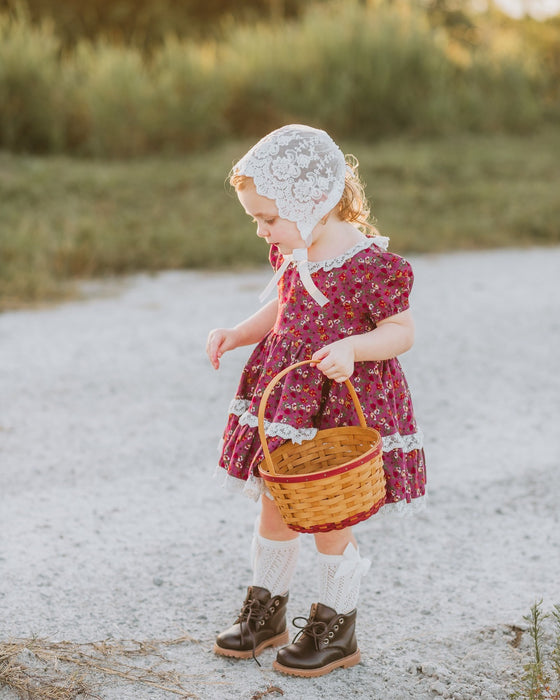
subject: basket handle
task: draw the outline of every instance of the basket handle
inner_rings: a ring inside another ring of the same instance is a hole
[[[291,365],[278,373],[270,382],[263,393],[260,403],[258,413],[258,430],[259,436],[263,450],[264,459],[271,474],[276,474],[267,443],[264,426],[264,416],[267,402],[270,395],[275,386],[287,373],[296,368],[306,364],[318,364],[318,361],[308,360],[304,360]],[[355,407],[361,428],[368,428],[363,411],[355,389],[348,378],[344,382],[349,392]]]

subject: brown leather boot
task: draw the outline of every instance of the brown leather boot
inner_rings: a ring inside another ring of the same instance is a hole
[[[305,677],[314,677],[326,674],[338,667],[351,667],[360,662],[360,652],[358,648],[355,633],[356,609],[346,614],[337,614],[335,610],[320,603],[312,604],[309,618],[295,618],[292,623],[301,629],[293,643],[279,650],[276,661],[272,664],[274,669],[287,674]],[[305,620],[305,626],[296,624],[299,619]]]
[[[218,635],[214,648],[214,653],[239,658],[255,658],[267,647],[285,645],[289,640],[289,633],[286,626],[286,608],[289,594],[272,597],[267,589],[256,586],[250,586],[239,616],[232,626]]]

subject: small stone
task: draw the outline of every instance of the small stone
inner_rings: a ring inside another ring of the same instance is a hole
[[[431,691],[435,694],[439,696],[445,696],[447,692],[447,688],[445,684],[440,681],[435,681],[437,682],[432,683],[430,687]]]
[[[430,662],[426,662],[421,664],[420,669],[423,674],[428,676],[437,677],[438,671],[436,664]]]
[[[163,579],[157,577],[153,579],[153,584],[156,586],[162,586],[164,582]]]

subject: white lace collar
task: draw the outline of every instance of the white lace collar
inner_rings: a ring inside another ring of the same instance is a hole
[[[369,237],[365,236],[359,241],[354,246],[337,257],[321,261],[308,261],[308,266],[311,273],[315,272],[319,270],[329,271],[340,267],[358,253],[368,248],[373,244],[382,249],[387,250],[389,239],[384,236]]]

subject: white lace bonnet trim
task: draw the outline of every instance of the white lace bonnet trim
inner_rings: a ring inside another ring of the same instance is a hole
[[[306,428],[300,429],[284,423],[264,421],[265,434],[271,437],[280,437],[300,445],[304,440],[309,440],[314,438],[317,432],[317,428]],[[398,432],[382,437],[382,452],[389,452],[396,449],[401,449],[406,453],[423,447],[423,434],[421,430],[417,430],[414,434],[403,435]],[[241,399],[234,399],[229,406],[229,413],[238,416],[240,425],[247,425],[253,428],[258,427],[258,417],[249,412],[250,401]]]
[[[279,216],[295,223],[306,245],[310,245],[311,233],[320,220],[338,204],[345,186],[346,162],[342,151],[325,131],[298,124],[290,124],[275,130],[265,136],[242,157],[234,167],[234,172],[252,178],[258,194],[273,200],[278,208]]]

